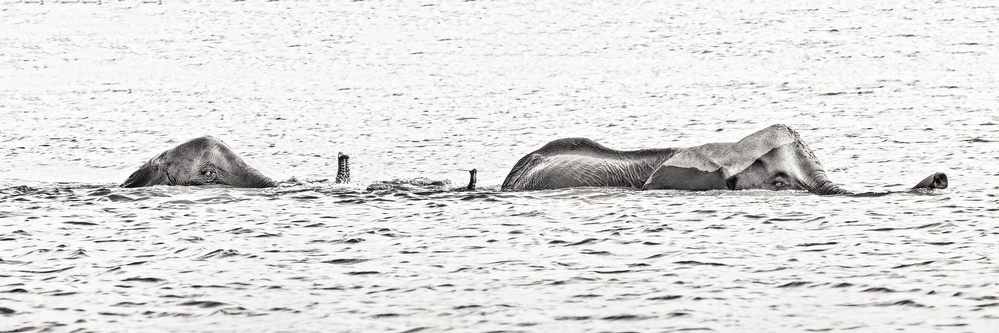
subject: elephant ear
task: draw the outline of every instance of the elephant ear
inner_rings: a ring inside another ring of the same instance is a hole
[[[168,184],[168,178],[164,172],[160,172],[160,170],[153,165],[147,163],[131,174],[125,182],[120,186],[127,188],[152,186],[155,185]]]
[[[643,186],[643,190],[660,189],[693,190],[721,190],[729,188],[725,176],[725,172],[721,166],[695,150],[684,150],[673,156],[656,169]]]

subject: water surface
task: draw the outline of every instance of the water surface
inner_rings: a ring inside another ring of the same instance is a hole
[[[0,9],[0,292],[0,330],[37,331],[680,331],[988,331],[999,319],[996,192],[999,188],[998,7],[987,2],[893,4],[832,1],[795,5],[782,2],[579,3],[454,2],[258,2],[211,3],[166,1],[161,5],[126,1],[100,4],[6,3]],[[555,138],[582,136],[619,149],[686,146],[735,140],[776,122],[798,129],[835,181],[857,191],[903,190],[937,170],[950,175],[950,189],[867,198],[756,191],[691,192],[587,189],[508,193],[497,190],[515,160]],[[146,159],[185,140],[207,134],[223,139],[250,164],[276,179],[301,178],[306,184],[267,189],[159,187],[129,190],[115,187]],[[444,193],[363,192],[372,181],[422,176],[464,183],[470,168],[479,169],[480,191]],[[331,185],[338,150],[352,155],[354,184]]]

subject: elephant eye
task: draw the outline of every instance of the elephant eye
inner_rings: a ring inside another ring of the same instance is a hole
[[[777,180],[772,184],[776,187],[782,187],[786,186],[786,183],[780,180]]]
[[[210,170],[205,170],[201,172],[203,173],[202,174],[207,177],[212,177],[214,173]]]

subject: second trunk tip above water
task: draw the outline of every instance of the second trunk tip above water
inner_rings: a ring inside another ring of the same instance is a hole
[[[346,184],[350,182],[349,157],[350,156],[342,152],[338,152],[338,167],[337,174],[335,180],[335,184]]]

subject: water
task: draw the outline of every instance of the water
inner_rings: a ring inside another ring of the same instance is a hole
[[[579,3],[487,2],[279,2],[189,3],[167,0],[161,5],[127,1],[103,3],[3,3],[0,15],[0,330],[37,331],[802,331],[989,331],[999,318],[997,190],[999,186],[998,7],[988,2],[919,2],[906,4],[836,1],[791,5],[780,2]],[[738,139],[773,123],[784,123],[800,132],[835,180],[856,191],[902,190],[938,170],[950,175],[950,189],[870,198],[753,191],[701,193],[591,189],[506,193],[497,190],[515,160],[555,138],[583,136],[617,149],[685,146]],[[256,168],[276,179],[302,178],[307,184],[260,190],[215,188],[115,188],[141,163],[167,148],[206,133],[223,139]],[[372,181],[423,176],[464,184],[470,168],[479,169],[480,191],[430,194],[362,191]],[[332,185],[338,150],[352,155],[353,185]]]

